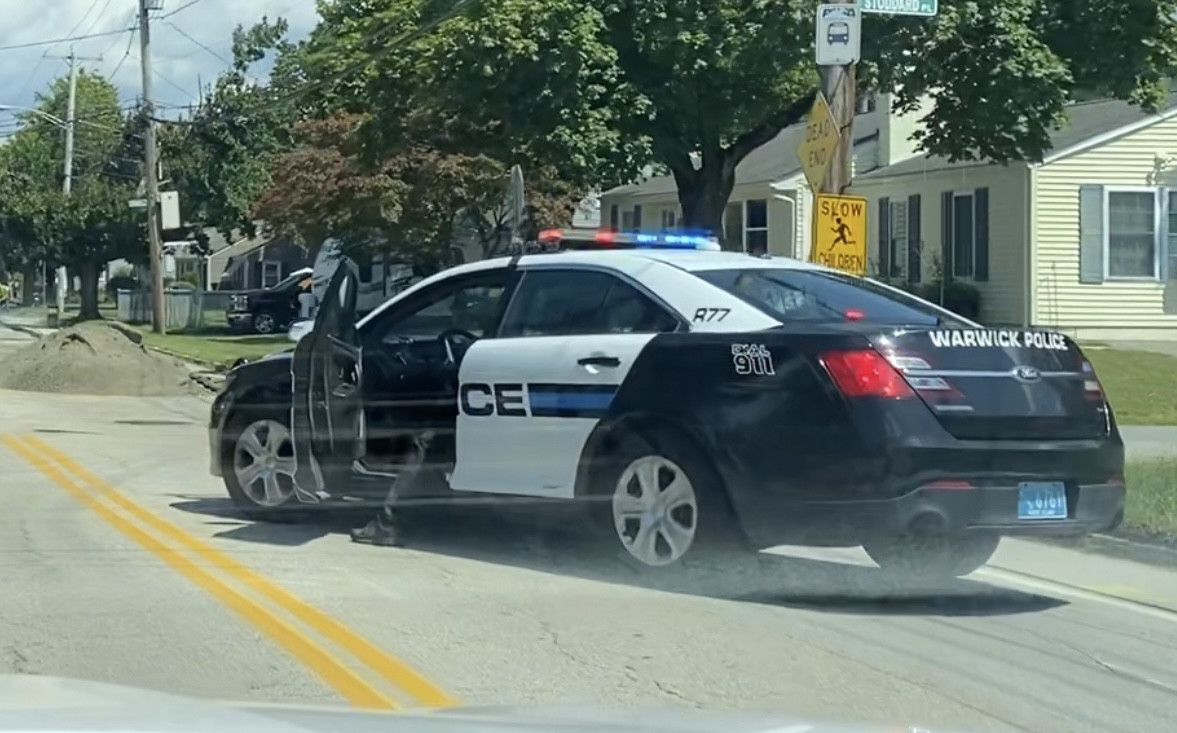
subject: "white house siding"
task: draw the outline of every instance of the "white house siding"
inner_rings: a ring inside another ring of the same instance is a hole
[[[1026,275],[1029,192],[1028,173],[1025,166],[963,165],[955,167],[891,177],[880,176],[857,179],[849,192],[869,199],[868,230],[868,260],[876,274],[880,256],[880,200],[886,198],[890,202],[909,201],[913,195],[919,197],[918,237],[911,229],[914,219],[908,222],[909,241],[919,241],[920,281],[927,282],[937,278],[941,269],[942,217],[942,195],[946,192],[968,193],[983,189],[987,192],[988,277],[955,277],[959,281],[970,282],[981,292],[982,321],[994,324],[1023,324],[1027,322]]]
[[[766,183],[735,185],[727,206],[737,205],[746,206],[746,202],[761,200],[767,203],[768,251],[775,255],[792,256],[796,241],[800,241],[795,211],[796,193],[775,191]],[[681,226],[681,211],[675,190],[668,190],[655,193],[630,194],[626,193],[606,194],[601,197],[601,226],[611,226],[612,206],[618,207],[617,224],[618,228],[625,228],[625,223],[631,221],[636,207],[641,206],[640,231],[661,231],[664,222],[670,222],[663,215],[673,213],[675,226]],[[746,208],[741,215],[744,224],[741,236],[747,241],[750,230]]]
[[[1171,266],[1177,256],[1177,211],[1173,211],[1173,227],[1169,227],[1169,188],[1177,189],[1177,171],[1171,158],[1177,155],[1177,121],[1171,118],[1088,149],[1043,165],[1034,172],[1037,195],[1034,237],[1037,253],[1033,275],[1035,320],[1089,339],[1177,339],[1177,267]],[[1086,240],[1106,257],[1107,239],[1107,188],[1124,187],[1155,190],[1157,263],[1158,277],[1137,280],[1109,277],[1104,262],[1090,257],[1084,276],[1080,276],[1084,229],[1080,222],[1080,192],[1083,187],[1104,204],[1095,215],[1096,225],[1087,227]]]

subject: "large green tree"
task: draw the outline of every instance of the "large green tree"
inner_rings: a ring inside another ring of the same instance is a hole
[[[192,117],[161,126],[160,149],[165,175],[179,193],[183,215],[199,242],[203,240],[203,227],[213,227],[228,236],[236,229],[254,235],[252,209],[256,200],[270,183],[271,166],[278,156],[294,147],[292,130],[297,118],[297,95],[289,95],[281,83],[264,83],[255,77],[257,64],[269,56],[282,57],[291,47],[284,41],[287,21],[263,19],[252,27],[237,27],[232,34],[232,65],[218,77]]]
[[[4,211],[6,232],[27,268],[30,256],[40,256],[53,265],[62,264],[78,275],[81,282],[81,318],[98,318],[98,281],[103,265],[113,259],[142,257],[144,245],[141,221],[127,205],[135,197],[138,180],[137,154],[142,146],[135,120],[125,115],[120,106],[117,89],[103,77],[82,70],[76,83],[75,128],[70,193],[63,192],[65,161],[65,129],[69,91],[68,79],[57,79],[38,98],[36,111],[22,115],[22,126],[3,158],[6,176],[22,183],[0,193],[0,210]]]
[[[675,177],[686,224],[718,230],[739,162],[807,112],[818,82],[812,54],[815,2],[803,0],[478,0],[451,17],[453,3],[434,0],[335,0],[350,16],[348,53],[372,58],[362,73],[380,129],[397,130],[415,109],[428,109],[488,149],[559,162],[563,170],[602,185],[636,177],[643,164],[660,164]],[[936,19],[866,16],[862,82],[899,92],[900,107],[910,107],[925,93],[935,100],[919,140],[925,150],[954,158],[1039,159],[1068,99],[1079,91],[1096,91],[1149,106],[1161,99],[1163,81],[1175,75],[1177,0],[942,0]],[[389,28],[422,31],[387,52]]]

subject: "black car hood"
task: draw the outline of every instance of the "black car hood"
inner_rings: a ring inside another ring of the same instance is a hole
[[[0,675],[0,731],[71,733],[331,733],[548,733],[558,730],[562,733],[894,733],[898,731],[934,733],[929,729],[908,725],[876,726],[813,722],[785,715],[664,710],[626,711],[576,707],[477,707],[395,713],[367,712],[350,708],[227,703],[186,697],[131,687],[64,678],[30,675]]]

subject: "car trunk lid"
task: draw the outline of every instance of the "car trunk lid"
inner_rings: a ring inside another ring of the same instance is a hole
[[[1060,333],[1033,329],[947,329],[923,327],[900,329],[872,338],[874,347],[890,361],[953,437],[969,440],[1091,439],[1105,436],[1111,427],[1104,393],[1090,364],[1074,341]]]

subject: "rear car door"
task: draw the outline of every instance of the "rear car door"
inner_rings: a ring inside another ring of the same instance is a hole
[[[621,383],[645,346],[659,333],[683,328],[683,322],[635,284],[614,273],[602,270],[543,266],[525,271],[503,319],[498,338],[474,344],[460,371],[457,461],[450,485],[457,490],[562,498],[573,498],[579,461],[589,435],[608,410]]]
[[[291,422],[296,469],[293,481],[302,501],[315,501],[326,493],[339,493],[340,482],[350,481],[353,462],[364,452],[361,350],[356,328],[355,315],[358,280],[357,270],[349,260],[342,258],[330,280],[316,316],[313,331],[297,343],[291,363],[293,391]]]

